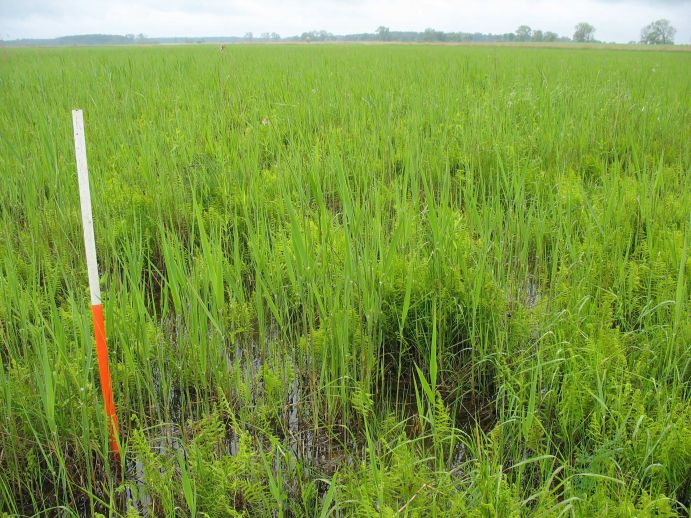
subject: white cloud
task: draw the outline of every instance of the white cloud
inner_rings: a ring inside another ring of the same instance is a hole
[[[335,33],[373,32],[376,27],[383,24],[395,30],[422,30],[427,27],[448,31],[505,33],[513,31],[522,24],[571,36],[574,24],[586,20],[596,26],[598,39],[624,42],[638,39],[641,27],[655,19],[667,17],[678,30],[677,42],[689,43],[691,35],[691,0],[589,0],[574,2],[538,0],[379,0],[140,0],[136,2],[124,0],[0,0],[0,37],[7,39],[27,37],[52,37],[69,34],[100,33],[144,33],[151,36],[188,36],[241,35],[249,31],[257,33],[274,31],[286,36],[320,28]]]

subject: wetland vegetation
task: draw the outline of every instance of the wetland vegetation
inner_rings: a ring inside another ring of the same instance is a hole
[[[201,516],[685,516],[691,503],[690,148],[691,53],[681,52],[421,46],[259,46],[73,49],[3,49],[0,58],[0,513],[12,515]],[[98,253],[122,458],[110,456],[94,350],[69,110],[84,109]]]

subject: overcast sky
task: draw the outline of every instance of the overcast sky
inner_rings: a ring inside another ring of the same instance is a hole
[[[447,31],[506,33],[514,31],[518,25],[526,24],[535,29],[549,30],[571,37],[575,23],[586,20],[596,27],[596,38],[606,41],[626,42],[639,39],[641,27],[655,19],[668,18],[677,29],[676,43],[691,43],[691,0],[591,0],[579,1],[555,0],[260,0],[0,0],[0,39],[51,37],[73,34],[98,33],[120,34],[143,33],[149,36],[217,36],[242,35],[247,32],[277,32],[283,36],[295,35],[306,31],[323,29],[337,34],[372,32],[380,25],[387,25],[393,30],[423,30],[428,27]]]

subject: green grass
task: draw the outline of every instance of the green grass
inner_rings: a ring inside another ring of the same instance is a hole
[[[691,53],[478,47],[335,46],[211,46],[122,49],[1,50],[0,63],[0,513],[57,515],[304,516],[662,516],[687,514],[691,499],[691,255],[691,75]],[[105,316],[123,455],[121,466],[114,465],[98,385],[81,231],[70,109],[84,108]]]

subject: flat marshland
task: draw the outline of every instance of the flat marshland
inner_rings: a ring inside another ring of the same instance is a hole
[[[435,46],[258,46],[1,50],[0,60],[0,511],[11,515],[208,516],[666,516],[687,514],[691,499],[691,74],[691,53]],[[84,109],[97,247],[122,454],[119,462],[110,454],[93,341],[70,112]]]

